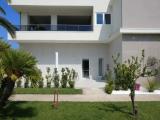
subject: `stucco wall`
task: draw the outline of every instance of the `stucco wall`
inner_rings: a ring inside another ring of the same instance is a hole
[[[137,56],[141,57],[141,52],[144,48],[145,52],[145,61],[147,61],[148,57],[154,57],[158,59],[160,59],[160,35],[155,35],[151,34],[153,35],[123,35],[122,50],[122,60],[124,61],[131,57],[132,56]],[[144,87],[146,87],[147,82],[147,78],[140,78],[136,81],[139,83]]]
[[[67,67],[75,69],[79,74],[79,79],[83,78],[82,77],[82,59],[89,59],[90,65],[90,75],[91,79],[97,79],[98,75],[98,60],[99,58],[103,58],[104,59],[104,63],[103,70],[104,72],[106,70],[106,66],[108,61],[108,49],[106,44],[21,44],[21,47],[26,50],[31,52],[34,56],[36,56],[39,62],[38,61],[38,65],[41,69],[44,76],[46,73],[46,67],[50,67],[53,69],[55,66],[55,52],[57,51],[59,54],[59,69],[60,71],[62,67]]]
[[[118,32],[119,32],[119,31],[122,26],[122,9],[121,2],[123,1],[119,0],[112,0],[111,11],[111,17],[112,23],[111,24],[112,34]]]
[[[160,35],[123,35],[122,51],[123,55],[123,60],[125,60],[130,57],[133,56],[141,56],[141,51],[144,49],[145,50],[146,60],[148,56],[155,57],[160,59]]]
[[[160,0],[122,0],[122,11],[123,27],[126,28],[160,28],[160,23],[159,25],[160,17],[160,11],[159,13],[160,5]]]
[[[119,54],[120,54],[119,60],[121,63],[122,59],[121,56],[122,58],[122,38],[120,34],[118,37],[117,35],[117,38],[112,41],[108,44],[108,56],[110,69],[112,70],[114,66],[113,60],[112,56],[116,57],[118,53]]]

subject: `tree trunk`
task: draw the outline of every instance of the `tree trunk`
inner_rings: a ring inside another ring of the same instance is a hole
[[[8,77],[4,79],[1,86],[1,92],[0,101],[0,105],[1,107],[5,106],[6,103],[8,99],[11,95],[13,91],[15,85],[15,81],[11,80],[11,78],[8,78]]]
[[[131,90],[131,96],[130,94],[132,104],[133,116],[136,116],[138,111],[137,110],[135,104],[135,90]]]

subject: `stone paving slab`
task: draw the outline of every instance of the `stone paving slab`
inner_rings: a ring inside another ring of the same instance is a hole
[[[99,95],[59,95],[59,101],[65,101],[82,102],[106,102],[106,101],[108,102],[113,101],[111,102],[130,101],[130,99],[129,95],[113,95],[101,94]],[[52,95],[36,95],[30,94],[26,95],[25,93],[25,95],[21,94],[22,95],[15,95],[11,96],[10,100],[15,101],[53,101],[54,96]],[[136,95],[136,101],[160,101],[160,95]]]
[[[125,94],[124,91],[119,93],[122,93],[120,94],[114,93],[117,91],[113,91],[113,94],[111,95],[105,94],[103,88],[83,88],[83,94],[71,95],[59,95],[59,101],[65,101],[82,102],[108,102],[113,101],[111,102],[126,101],[130,101],[129,92],[125,91]],[[54,95],[35,94],[34,94],[18,94],[11,96],[10,100],[15,101],[53,101],[54,97]],[[136,101],[160,101],[160,94],[142,94],[136,93]]]

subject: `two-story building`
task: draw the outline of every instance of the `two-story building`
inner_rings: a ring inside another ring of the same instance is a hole
[[[32,53],[38,60],[38,66],[42,71],[45,76],[47,67],[56,68],[60,71],[62,67],[67,67],[75,69],[78,73],[79,79],[76,83],[76,87],[81,87],[92,86],[96,87],[104,86],[104,82],[101,82],[106,71],[113,68],[113,64],[112,55],[121,54],[120,60],[121,62],[134,55],[140,55],[142,49],[146,51],[146,56],[153,56],[159,58],[160,56],[159,52],[160,46],[160,11],[159,13],[160,4],[160,0],[78,0],[11,0],[13,1],[9,4],[20,13],[20,24],[16,33],[16,39],[22,48]]]

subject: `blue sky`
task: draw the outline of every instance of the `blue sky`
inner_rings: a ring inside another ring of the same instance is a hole
[[[6,11],[6,15],[4,15],[0,14],[0,15],[5,17],[7,19],[14,25],[19,25],[20,21],[19,14],[13,9],[9,6],[8,5],[5,0],[0,0],[0,6]],[[5,29],[1,27],[0,28],[0,37],[1,37],[5,40],[7,40],[7,33]],[[14,48],[18,48],[19,47],[18,43],[14,42],[10,42],[11,46]]]

